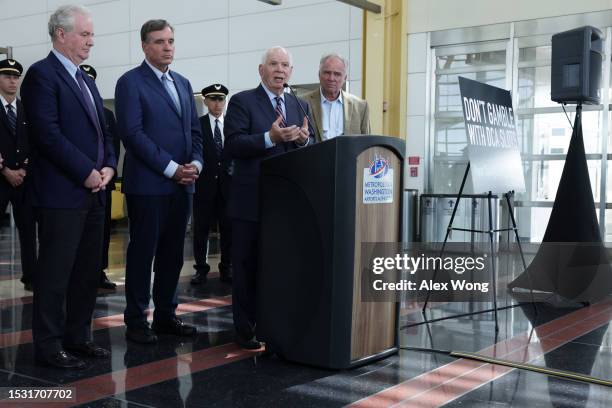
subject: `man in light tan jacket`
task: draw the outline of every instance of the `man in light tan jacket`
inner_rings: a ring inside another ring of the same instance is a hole
[[[367,102],[342,90],[347,78],[347,71],[348,61],[338,54],[326,54],[320,59],[319,72],[320,87],[304,96],[311,107],[317,141],[324,141],[340,135],[370,134],[369,108]]]

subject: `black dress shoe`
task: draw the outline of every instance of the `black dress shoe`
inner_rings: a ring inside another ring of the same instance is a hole
[[[84,357],[88,357],[101,359],[110,358],[111,352],[99,346],[92,342],[86,342],[81,344],[68,345],[64,345],[64,348],[74,354]]]
[[[31,292],[33,292],[33,287],[31,282],[26,282],[28,283],[24,283],[24,290]]]
[[[258,341],[254,336],[250,339],[246,339],[239,335],[237,335],[235,340],[238,345],[242,348],[248,350],[256,350],[261,348],[264,347],[263,343]]]
[[[117,285],[113,282],[109,280],[105,272],[102,272],[102,277],[99,283],[98,289],[99,288],[103,289],[116,290]]]
[[[193,336],[197,335],[197,327],[183,323],[179,318],[175,317],[167,320],[160,321],[158,320],[154,320],[152,327],[155,332],[159,334],[169,334],[179,336]]]
[[[85,368],[86,365],[84,361],[68,353],[64,350],[61,350],[53,354],[46,356],[36,357],[36,362],[38,365],[47,366],[66,369],[80,369]]]
[[[191,284],[196,285],[204,284],[207,282],[207,278],[206,274],[200,273],[201,272],[196,272],[193,277],[192,277],[190,282]]]
[[[225,273],[221,272],[220,275],[220,279],[219,277],[220,282],[230,284],[232,283],[232,277],[231,273]]]
[[[148,325],[147,323],[142,325],[132,326],[128,326],[126,332],[126,338],[134,342],[144,344],[152,344],[157,342],[158,338]]]

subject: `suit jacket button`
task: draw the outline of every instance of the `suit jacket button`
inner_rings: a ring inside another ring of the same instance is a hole
[[[215,179],[218,179],[218,177],[219,176],[215,175]]]
[[[15,151],[18,153],[21,151],[18,149]]]

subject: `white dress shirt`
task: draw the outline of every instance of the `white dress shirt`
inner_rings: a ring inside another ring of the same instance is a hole
[[[321,135],[323,140],[327,140],[343,134],[344,117],[342,91],[336,100],[331,101],[326,98],[320,88],[322,120],[322,128],[323,134]]]
[[[225,116],[221,115],[217,118],[212,114],[209,112],[208,116],[211,127],[211,130],[214,138],[215,121],[218,120],[219,122],[219,127],[221,134],[222,146],[224,146],[224,133],[223,129],[224,121],[224,117]]]

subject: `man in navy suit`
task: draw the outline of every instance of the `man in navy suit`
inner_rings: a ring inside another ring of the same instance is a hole
[[[104,221],[104,189],[115,174],[116,162],[111,138],[107,135],[102,99],[93,81],[77,67],[89,56],[93,41],[93,23],[89,13],[83,6],[60,6],[51,16],[48,25],[53,47],[48,56],[30,67],[22,84],[22,100],[32,128],[31,134],[37,155],[32,164],[32,177],[39,224],[39,257],[34,279],[33,320],[32,324],[36,361],[41,364],[64,368],[80,368],[86,365],[80,357],[108,358],[111,354],[91,341],[91,322],[98,283],[101,258]]]
[[[291,56],[287,50],[281,47],[273,47],[264,53],[259,69],[261,83],[257,88],[236,94],[230,100],[225,121],[225,148],[234,161],[235,166],[231,187],[228,214],[232,219],[233,246],[232,251],[233,279],[233,315],[236,332],[236,342],[245,349],[258,349],[262,345],[255,337],[255,285],[258,260],[259,210],[259,184],[260,164],[263,159],[314,143],[314,135],[309,131],[308,120],[298,105],[300,103],[305,112],[310,112],[307,103],[284,93],[284,84],[289,81],[292,71],[292,63]]]
[[[23,69],[20,63],[12,59],[7,59],[0,62],[0,154],[4,160],[4,167],[0,169],[0,213],[4,213],[9,202],[11,203],[15,222],[19,232],[22,275],[21,281],[24,283],[26,290],[32,290],[32,281],[36,259],[36,236],[35,225],[31,205],[31,198],[27,189],[30,179],[27,175],[30,156],[28,128],[29,128],[22,103],[17,97],[18,85]]]
[[[166,20],[149,20],[141,28],[141,44],[146,58],[142,64],[124,74],[116,84],[115,97],[118,130],[126,150],[124,162],[122,190],[126,195],[130,228],[130,242],[127,250],[126,271],[126,308],[123,317],[127,326],[126,337],[135,342],[148,344],[157,342],[156,333],[190,337],[198,333],[196,328],[183,323],[174,313],[177,306],[175,294],[183,261],[184,241],[195,181],[202,169],[202,138],[191,85],[187,79],[168,68],[174,57],[174,29]],[[151,295],[150,282],[152,259],[155,274],[152,294],[155,306],[152,331],[148,324],[146,313]]]
[[[194,267],[196,272],[191,280],[191,284],[202,284],[206,282],[210,266],[207,261],[209,232],[211,227],[218,223],[221,251],[219,264],[220,282],[231,283],[231,225],[226,211],[229,194],[232,167],[231,160],[224,149],[224,141],[223,128],[224,120],[223,113],[228,90],[223,84],[213,84],[201,90],[208,113],[200,118],[203,140],[203,150],[207,167],[196,183],[193,207],[193,250],[196,263]]]

